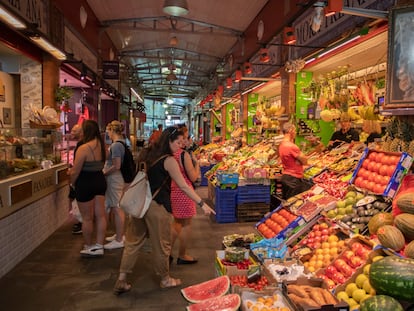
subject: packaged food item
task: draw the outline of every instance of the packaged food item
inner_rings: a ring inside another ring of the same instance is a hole
[[[247,252],[248,254],[248,250],[244,248],[236,247],[227,247],[225,250],[225,259],[231,262],[236,262],[236,263],[244,260],[246,255]]]

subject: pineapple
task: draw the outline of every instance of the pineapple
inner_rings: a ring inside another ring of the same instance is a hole
[[[414,156],[414,140],[412,140],[409,145],[408,150],[409,151],[407,151],[409,155]]]

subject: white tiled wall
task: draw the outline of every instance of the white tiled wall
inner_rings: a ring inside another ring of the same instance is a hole
[[[61,187],[58,191],[47,196],[34,203],[19,210],[15,213],[8,216],[0,220],[0,278],[12,269],[46,239],[68,219],[69,204],[68,195],[68,187]]]

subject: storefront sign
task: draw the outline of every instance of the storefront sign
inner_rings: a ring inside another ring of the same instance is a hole
[[[9,0],[7,1],[2,1],[2,3],[8,7],[11,11],[16,13],[22,18],[26,21],[37,26],[37,28],[45,34],[48,34],[47,15],[49,4],[48,6],[49,1],[43,0]]]
[[[120,79],[119,78],[119,62],[117,61],[105,61],[102,63],[102,67],[103,71],[102,73],[103,79],[116,80]]]

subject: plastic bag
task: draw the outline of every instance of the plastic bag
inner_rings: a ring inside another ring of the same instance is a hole
[[[82,222],[82,217],[78,206],[77,201],[76,199],[72,201],[72,207],[70,211],[70,215],[72,215],[78,222]]]

